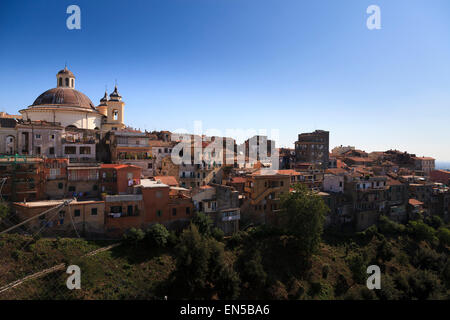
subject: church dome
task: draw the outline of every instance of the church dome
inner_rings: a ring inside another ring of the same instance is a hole
[[[68,70],[66,66],[65,68],[61,70],[56,74],[59,75],[65,75],[75,78],[74,74],[69,70]]]
[[[74,108],[79,108],[91,110],[95,110],[94,105],[88,97],[82,93],[74,89],[65,87],[58,87],[46,91],[39,96],[30,107],[48,106],[53,107],[59,107],[63,108],[67,107]]]

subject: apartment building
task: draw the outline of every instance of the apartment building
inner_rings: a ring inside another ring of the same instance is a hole
[[[241,213],[247,215],[257,223],[270,223],[274,222],[276,213],[280,208],[280,195],[289,193],[290,185],[290,175],[280,174],[276,171],[270,172],[264,172],[259,170],[248,176],[247,182],[244,190],[247,200],[241,207]]]
[[[298,135],[298,139],[295,143],[296,161],[298,163],[305,162],[314,164],[323,169],[327,168],[329,160],[329,132],[322,130],[317,130],[311,133],[302,133]]]
[[[42,199],[44,195],[45,181],[44,164],[42,159],[34,157],[15,155],[6,155],[4,156],[0,156],[0,171],[1,197],[7,201],[33,201]]]

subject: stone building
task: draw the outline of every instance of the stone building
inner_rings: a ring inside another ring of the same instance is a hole
[[[298,141],[295,142],[296,162],[300,163],[304,162],[311,163],[320,167],[323,169],[327,168],[329,161],[329,131],[317,130],[311,133],[303,133],[298,135]]]

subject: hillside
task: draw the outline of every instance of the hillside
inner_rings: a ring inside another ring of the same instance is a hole
[[[223,250],[223,261],[218,261],[234,270],[237,276],[236,298],[241,299],[450,299],[450,269],[448,257],[449,249],[442,236],[426,239],[426,233],[412,230],[382,219],[378,228],[371,228],[364,233],[344,235],[328,230],[324,234],[318,250],[307,263],[299,255],[289,236],[281,234],[275,229],[264,227],[254,228],[245,232],[241,232],[224,241],[220,236],[208,238],[204,235],[199,235],[202,242],[212,241],[218,251]],[[120,246],[94,256],[79,258],[85,254],[110,243],[79,239],[32,239],[18,235],[4,235],[0,237],[0,286],[62,262],[79,265],[82,271],[82,289],[70,291],[64,286],[68,275],[63,271],[57,271],[39,279],[31,280],[0,294],[0,299],[162,299],[170,294],[177,268],[177,259],[180,255],[179,241],[184,235],[176,236],[172,234],[164,246],[158,246],[141,237],[133,241],[126,241]],[[371,291],[365,287],[366,276],[365,267],[371,264],[378,264],[382,271],[382,289]],[[220,298],[217,294],[213,294],[195,292],[204,298]],[[218,282],[208,283],[209,287],[219,286]]]

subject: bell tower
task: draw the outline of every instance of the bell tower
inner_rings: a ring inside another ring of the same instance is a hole
[[[114,91],[109,95],[109,99],[106,91],[104,97],[100,100],[100,104],[96,109],[105,116],[104,120],[102,124],[102,131],[119,130],[125,128],[124,119],[124,106],[125,104],[122,100],[122,98],[118,92],[117,86],[116,84]]]

